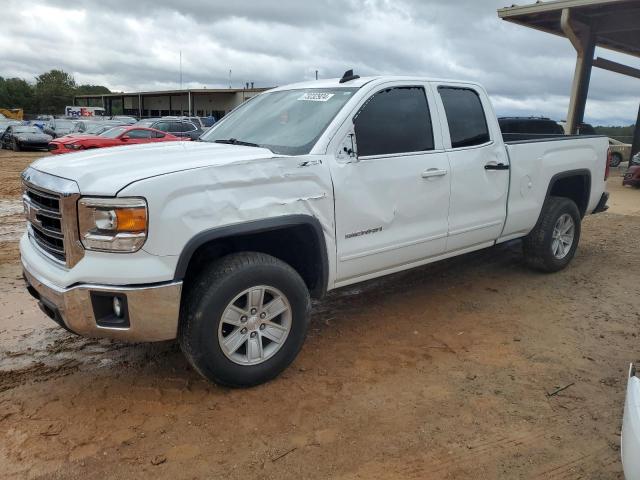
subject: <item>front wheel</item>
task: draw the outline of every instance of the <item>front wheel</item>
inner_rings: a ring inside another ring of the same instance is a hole
[[[579,242],[581,230],[581,215],[575,202],[570,199],[562,197],[549,197],[544,205],[539,222],[524,240],[523,245],[525,260],[534,269],[546,272],[555,272],[565,268],[570,262],[574,256]]]
[[[284,370],[296,357],[305,339],[310,317],[310,299],[308,289],[299,274],[287,264],[266,254],[251,252],[244,252],[223,257],[204,270],[194,281],[184,295],[179,334],[179,339],[182,350],[189,362],[201,375],[214,382],[233,387],[248,387],[268,381]]]

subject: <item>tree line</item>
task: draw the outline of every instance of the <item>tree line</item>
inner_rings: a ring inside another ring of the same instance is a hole
[[[22,108],[26,114],[63,114],[65,105],[72,105],[74,95],[91,94],[104,94],[111,93],[109,89],[100,85],[78,85],[72,75],[61,70],[54,69],[36,77],[34,84],[20,78],[4,78],[0,75],[0,108]]]
[[[629,126],[600,126],[594,127],[597,133],[601,135],[605,135],[611,138],[619,139],[621,141],[629,143],[633,137],[635,128],[635,125],[631,125]]]

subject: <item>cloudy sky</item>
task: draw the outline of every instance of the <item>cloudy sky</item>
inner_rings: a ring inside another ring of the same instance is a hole
[[[565,118],[576,55],[567,40],[504,22],[497,18],[496,9],[514,3],[510,0],[181,0],[74,0],[3,0],[0,28],[0,76],[30,79],[54,67],[73,73],[78,83],[103,84],[116,91],[166,89],[179,87],[179,57],[182,50],[183,85],[193,87],[228,87],[230,69],[235,88],[252,81],[258,86],[273,86],[313,78],[317,69],[321,78],[339,76],[349,67],[361,75],[384,74],[406,74],[480,81],[488,88],[499,114],[546,115],[559,120]],[[638,110],[640,81],[594,69],[586,120],[598,124],[633,124]],[[606,51],[596,51],[597,55],[640,67],[640,60]]]

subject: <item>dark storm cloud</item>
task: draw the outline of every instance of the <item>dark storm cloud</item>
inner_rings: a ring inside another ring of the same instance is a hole
[[[175,89],[179,78],[179,50],[182,54],[184,86],[199,87],[227,86],[230,68],[234,87],[250,80],[263,87],[313,78],[316,68],[322,77],[337,76],[352,66],[362,75],[387,74],[409,74],[443,78],[472,79],[485,84],[499,113],[548,115],[558,119],[565,116],[576,55],[567,40],[503,22],[497,18],[496,9],[513,2],[502,0],[352,0],[206,1],[132,0],[23,1],[11,0],[3,6],[3,20],[0,32],[0,75],[29,78],[54,67],[72,72],[80,83],[104,84],[115,90]],[[637,111],[638,81],[606,72],[594,71],[587,115],[594,122],[632,122]],[[598,54],[637,65],[638,61],[606,51]]]

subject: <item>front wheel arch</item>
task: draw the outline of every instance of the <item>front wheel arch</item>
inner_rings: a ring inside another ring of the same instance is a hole
[[[257,251],[273,256],[289,264],[301,275],[314,298],[320,298],[327,292],[329,273],[329,263],[327,247],[322,227],[317,218],[303,214],[295,214],[275,217],[215,228],[201,232],[188,241],[179,256],[174,275],[174,280],[182,280],[188,283],[200,264],[228,254],[246,251]]]

